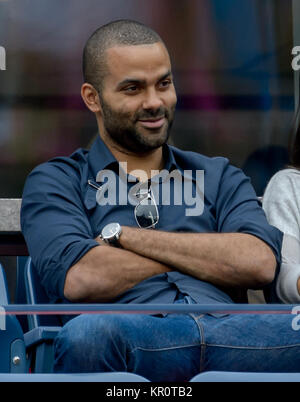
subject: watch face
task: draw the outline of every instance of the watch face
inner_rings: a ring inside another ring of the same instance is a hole
[[[108,239],[112,238],[118,234],[119,234],[120,230],[120,226],[119,223],[110,223],[103,228],[102,232],[102,236],[104,239]]]

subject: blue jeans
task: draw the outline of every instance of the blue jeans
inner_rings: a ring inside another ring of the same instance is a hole
[[[300,333],[292,329],[292,320],[295,316],[291,314],[236,314],[217,316],[206,314],[169,314],[165,316],[153,316],[141,314],[92,314],[90,315],[81,315],[69,321],[62,329],[55,340],[55,360],[54,371],[67,373],[76,372],[96,372],[127,371],[141,375],[154,382],[165,381],[188,381],[197,374],[204,371],[295,372],[300,372]]]

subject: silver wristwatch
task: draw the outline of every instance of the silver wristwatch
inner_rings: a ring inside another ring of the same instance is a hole
[[[111,245],[116,247],[120,247],[119,239],[122,232],[122,231],[121,227],[119,223],[109,223],[111,224],[107,224],[102,230],[100,236],[102,240]]]

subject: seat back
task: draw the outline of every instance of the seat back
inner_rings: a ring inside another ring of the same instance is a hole
[[[27,303],[24,277],[25,266],[28,259],[28,257],[26,256],[17,256],[16,275],[16,281],[15,294],[14,303],[17,304],[25,304]],[[29,327],[28,326],[28,320],[26,315],[18,315],[17,317],[20,323],[24,333],[28,332]]]
[[[283,373],[251,372],[224,372],[210,371],[198,374],[191,379],[190,382],[253,382],[300,382],[300,373]]]
[[[9,304],[9,295],[6,278],[4,270],[2,265],[0,263],[0,305],[5,305]]]
[[[49,304],[49,299],[41,283],[37,272],[33,265],[30,257],[28,257],[24,269],[24,280],[25,288],[26,304]],[[43,326],[61,326],[61,321],[58,316],[52,315],[36,315],[28,315],[28,323],[29,329],[31,329]]]
[[[0,312],[0,373],[25,373],[27,370],[27,365],[25,347],[23,332],[19,322],[15,316],[5,314],[5,306],[9,304],[9,296],[5,272],[2,265],[0,263],[0,304],[1,302]]]
[[[54,357],[53,346],[53,340],[60,329],[62,324],[59,316],[46,314],[29,314],[26,316],[19,316],[25,318],[24,322],[20,319],[24,333],[24,337],[30,364],[31,372],[36,373],[51,373],[53,369],[53,361]],[[28,304],[32,305],[49,304],[49,299],[41,283],[37,272],[33,265],[30,257],[26,257],[18,256],[17,263],[17,276],[16,299],[16,304]]]

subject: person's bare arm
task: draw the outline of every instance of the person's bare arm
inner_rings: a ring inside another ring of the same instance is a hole
[[[125,249],[168,265],[184,273],[219,286],[235,286],[253,288],[258,288],[272,281],[276,267],[276,259],[270,247],[263,241],[252,235],[241,233],[177,233],[127,227],[123,227],[120,242]]]
[[[126,250],[105,245],[98,239],[96,240],[103,245],[93,248],[88,252],[74,265],[67,272],[64,289],[64,294],[67,299],[73,302],[108,302],[132,287],[144,280],[155,275],[170,271],[172,270],[166,265]]]
[[[258,288],[270,282],[274,276],[276,265],[275,257],[269,246],[261,240],[251,235],[240,233],[174,233],[126,227],[122,227],[122,233],[120,240],[123,249],[113,247],[103,244],[90,250],[85,256],[68,271],[66,278],[64,292],[67,299],[74,302],[108,302],[147,278],[162,273],[171,271],[170,267],[199,279],[221,286],[231,286],[254,288]]]

